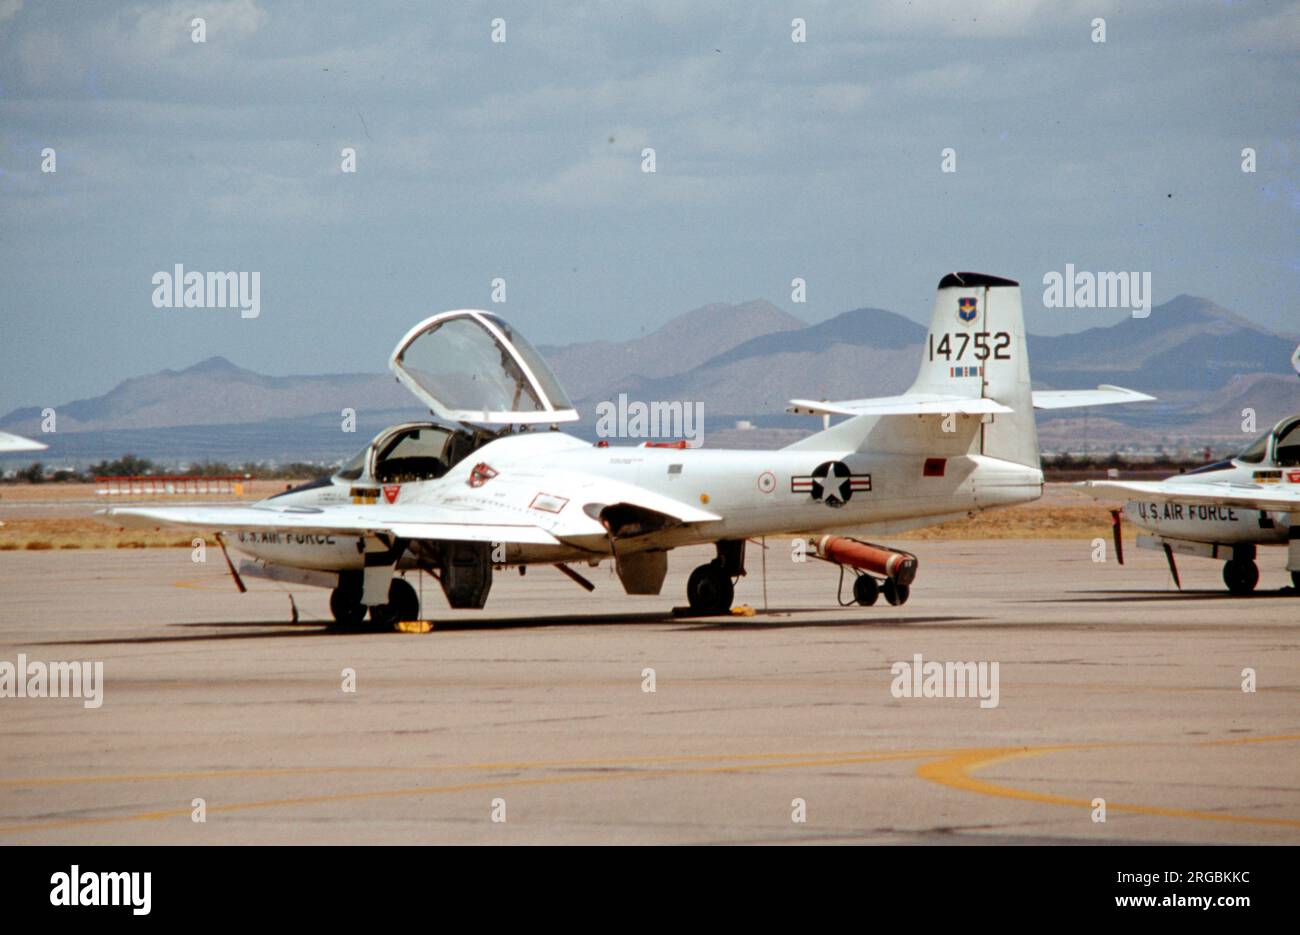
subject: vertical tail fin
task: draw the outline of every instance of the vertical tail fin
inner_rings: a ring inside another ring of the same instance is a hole
[[[1040,465],[1020,287],[1016,281],[977,273],[952,273],[940,280],[922,366],[909,393],[931,393],[992,400],[1014,411],[982,417],[977,453],[1033,467]]]
[[[1031,392],[1026,340],[1019,284],[1012,280],[976,273],[949,273],[939,282],[919,372],[909,391],[901,397],[830,404],[839,412],[864,412],[790,447],[868,449],[887,452],[936,455],[982,454],[1036,468],[1040,465]],[[987,399],[1011,410],[987,414],[967,414],[945,417],[945,405],[959,407],[962,401]]]

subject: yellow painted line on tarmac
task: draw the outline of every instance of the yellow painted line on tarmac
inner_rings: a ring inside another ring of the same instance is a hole
[[[208,814],[364,800],[444,794],[478,790],[632,779],[725,773],[738,773],[787,768],[848,765],[932,756],[943,751],[903,751],[905,752],[822,756],[802,754],[775,754],[773,762],[743,763],[705,767],[588,773],[576,775],[488,780],[440,786],[427,786],[297,797],[209,806],[206,810]],[[16,833],[118,823],[159,820],[192,814],[191,807],[179,808],[112,816],[89,817],[30,823],[0,827],[0,834]],[[628,762],[642,760],[752,759],[754,754],[734,757],[693,757],[629,758]],[[484,764],[461,768],[481,769],[502,767],[501,765]]]
[[[1071,807],[1093,808],[1088,800],[1001,785],[976,778],[970,773],[1010,759],[1067,751],[1181,745],[1176,743],[1101,742],[1020,747],[965,748],[882,751],[649,756],[598,759],[504,762],[418,767],[312,767],[256,770],[221,770],[109,776],[76,776],[5,780],[1,786],[43,786],[68,784],[297,776],[319,774],[378,773],[403,774],[436,772],[526,770],[569,768],[602,769],[575,775],[503,778],[451,784],[280,798],[209,806],[208,813],[225,813],[341,802],[456,793],[476,790],[608,781],[623,779],[757,772],[763,770],[813,768],[920,759],[930,760],[916,769],[916,776],[946,786],[978,794]],[[109,816],[85,817],[2,826],[0,835],[105,824],[159,820],[191,814],[190,807]],[[1300,828],[1300,820],[1249,816],[1133,804],[1107,803],[1110,810],[1168,817]],[[1198,741],[1189,746],[1225,746],[1300,741],[1300,734]],[[695,763],[712,764],[648,770],[635,767]]]
[[[1220,685],[1191,686],[1187,685],[1121,685],[1114,683],[1068,683],[1059,681],[1046,683],[1038,682],[1016,682],[1017,690],[1035,688],[1062,689],[1104,693],[1109,695],[1126,694],[1171,694],[1228,692],[1248,699],[1250,696],[1243,693],[1238,683],[1230,681]],[[1300,692],[1300,686],[1272,685],[1258,690],[1262,693],[1291,693]]]
[[[1090,800],[1002,785],[979,779],[970,774],[974,771],[1016,758],[1048,754],[1055,752],[1125,746],[1135,744],[1068,744],[1053,746],[968,750],[918,767],[916,773],[919,777],[946,786],[977,794],[1070,807],[1090,809],[1094,807]],[[1114,803],[1107,801],[1106,810],[1164,817],[1300,828],[1300,820],[1294,819],[1241,815],[1219,812],[1124,803]],[[1278,735],[1274,736],[1197,741],[1189,746],[1228,746],[1260,743],[1300,741],[1300,735]]]
[[[512,761],[418,766],[348,767],[307,767],[163,772],[159,773],[16,778],[0,780],[0,787],[17,787],[95,783],[140,782],[176,780],[276,777],[297,775],[363,773],[416,773],[470,771],[499,771],[561,768],[629,766],[698,762],[810,760],[868,757],[874,759],[916,759],[951,754],[953,749],[940,748],[906,751],[818,751],[795,753],[753,753],[643,756],[565,760]]]
[[[228,573],[220,573],[209,578],[191,579],[176,579],[171,582],[171,586],[182,589],[214,592],[233,589],[234,585]],[[253,579],[245,582],[250,591],[274,591],[278,589],[258,579]]]

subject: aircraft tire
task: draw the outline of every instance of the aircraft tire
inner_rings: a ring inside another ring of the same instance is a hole
[[[1223,579],[1230,593],[1237,596],[1249,595],[1255,588],[1259,579],[1259,573],[1257,565],[1253,561],[1233,559],[1225,563],[1223,574]]]
[[[1292,571],[1290,574],[1293,589],[1300,592],[1300,571]]]
[[[388,596],[388,603],[370,607],[370,619],[376,628],[390,628],[401,621],[418,619],[420,610],[419,597],[413,586],[404,578],[394,577],[391,581]]]
[[[330,597],[330,609],[334,619],[335,628],[343,630],[356,630],[361,628],[366,616],[366,608],[361,602],[360,590],[354,587],[340,586],[332,590]]]
[[[888,603],[893,606],[900,606],[906,603],[910,595],[910,587],[906,585],[898,585],[891,579],[885,579],[882,590]]]
[[[857,603],[862,606],[871,606],[876,603],[881,589],[875,578],[864,574],[856,578],[853,585],[853,594]]]
[[[734,584],[720,564],[711,562],[697,567],[692,573],[688,581],[687,592],[688,602],[692,611],[698,614],[715,614],[729,611],[734,595]]]

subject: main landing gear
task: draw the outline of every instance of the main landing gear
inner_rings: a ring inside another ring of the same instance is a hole
[[[390,629],[400,621],[418,619],[420,607],[419,597],[414,587],[404,578],[394,577],[389,585],[388,601],[384,604],[367,607],[362,601],[362,580],[359,572],[345,572],[340,575],[340,583],[330,594],[330,608],[333,615],[336,629],[347,631],[378,630]],[[369,613],[369,625],[366,624],[367,609]]]
[[[690,576],[687,586],[687,594],[690,611],[698,615],[724,614],[729,612],[734,595],[734,579],[744,575],[744,540],[725,540],[716,543],[717,557],[709,563],[697,567]]]

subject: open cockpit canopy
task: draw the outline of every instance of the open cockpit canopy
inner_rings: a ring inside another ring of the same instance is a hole
[[[439,417],[447,421],[499,425],[568,422],[579,417],[550,368],[527,340],[500,317],[482,310],[455,310],[434,315],[415,326],[401,339],[390,358],[389,367],[401,382]]]
[[[1262,434],[1236,456],[1235,460],[1249,464],[1270,464],[1280,467],[1300,467],[1300,416],[1292,416],[1279,422],[1274,428]]]

